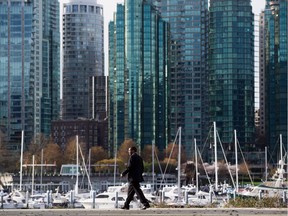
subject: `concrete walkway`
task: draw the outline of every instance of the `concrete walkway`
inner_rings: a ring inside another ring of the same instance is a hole
[[[138,216],[189,216],[229,216],[275,216],[273,215],[282,216],[288,216],[288,209],[266,209],[244,208],[220,208],[184,208],[151,208],[146,210],[135,209],[131,210],[119,210],[121,209],[113,210],[100,210],[92,209],[94,210],[76,209],[34,209],[36,210],[28,209],[10,209],[0,210],[0,215],[7,216],[125,216],[133,215]]]

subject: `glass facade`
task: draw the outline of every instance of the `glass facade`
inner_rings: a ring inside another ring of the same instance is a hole
[[[207,79],[206,67],[207,47],[207,38],[208,0],[176,0],[172,1],[168,0],[154,0],[154,3],[161,12],[163,19],[169,23],[171,32],[171,120],[171,134],[173,141],[179,128],[181,125],[181,143],[184,148],[187,155],[192,156],[194,138],[198,140],[199,143],[203,143],[208,134],[209,128],[207,122],[207,104],[205,98],[207,86],[205,87]]]
[[[283,144],[287,143],[287,84],[287,75],[288,71],[287,66],[287,20],[288,14],[287,6],[288,4],[286,0],[273,1],[267,0],[265,14],[265,76],[266,80],[265,84],[266,92],[265,96],[266,129],[267,141],[270,147],[270,152],[275,152],[275,145],[278,145],[280,134],[282,134]]]
[[[19,149],[21,141],[21,130],[25,130],[25,143],[29,143],[32,138],[41,133],[49,135],[51,120],[57,118],[59,113],[60,93],[60,48],[59,25],[59,4],[57,0],[35,1],[24,1],[18,0],[8,1],[2,0],[0,3],[0,128],[8,144],[8,148],[16,150]]]
[[[266,136],[266,127],[265,120],[266,122],[265,113],[265,64],[265,25],[264,16],[264,12],[263,10],[260,14],[259,27],[259,92],[260,90],[259,99],[259,112],[260,122],[258,136],[259,134],[261,138]]]
[[[113,147],[119,145],[124,141],[125,137],[125,133],[124,132],[128,129],[124,127],[128,123],[127,121],[125,125],[125,98],[128,91],[124,81],[128,79],[127,73],[125,73],[125,27],[125,9],[124,5],[117,4],[117,12],[114,17],[114,22],[109,22],[109,101],[109,139],[109,148],[112,153],[113,151]],[[114,30],[116,33],[115,35]]]
[[[65,2],[63,6],[63,80],[62,119],[92,118],[94,116],[89,105],[89,79],[93,76],[104,76],[104,38],[103,15],[103,6],[97,3],[97,1],[91,0],[82,1],[78,0],[71,0]]]
[[[252,145],[254,142],[254,81],[254,17],[252,11],[251,0],[245,0],[240,1],[230,0],[225,1],[221,0],[210,0],[210,7],[209,36],[209,78],[210,112],[211,116],[210,123],[216,122],[219,135],[223,144],[233,143],[233,131],[236,130],[239,142],[243,147]]]
[[[168,120],[169,114],[168,98],[169,80],[169,68],[168,59],[169,49],[168,45],[169,41],[168,25],[162,19],[156,10],[150,3],[140,0],[126,0],[124,5],[118,4],[114,19],[109,25],[109,113],[109,134],[110,148],[121,145],[125,139],[131,138],[141,147],[153,142],[161,149],[165,148],[167,144],[169,131],[169,124]]]

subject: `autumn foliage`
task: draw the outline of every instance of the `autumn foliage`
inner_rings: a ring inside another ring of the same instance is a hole
[[[0,173],[3,172],[16,172],[19,170],[19,166],[17,162],[19,158],[18,159],[17,155],[13,154],[13,152],[6,149],[5,144],[4,146],[3,142],[0,142]],[[16,163],[16,167],[15,165]]]
[[[119,160],[125,163],[127,163],[127,162],[129,158],[128,149],[133,146],[136,146],[135,142],[131,139],[128,139],[124,141],[120,147],[117,153],[117,158],[119,158]]]
[[[154,160],[152,160],[152,145],[145,145],[143,149],[139,149],[139,146],[131,139],[125,139],[121,145],[116,148],[117,152],[118,153],[109,158],[108,150],[103,148],[102,146],[94,146],[87,150],[87,144],[78,139],[79,161],[80,165],[83,165],[83,160],[84,160],[87,166],[89,161],[92,167],[92,172],[99,173],[113,173],[115,168],[115,157],[116,155],[116,161],[117,173],[121,172],[126,168],[129,157],[128,149],[133,146],[137,147],[139,153],[144,161],[145,172],[152,172],[152,161],[154,161],[154,171],[157,173],[167,172],[165,173],[176,173],[178,164],[178,153],[179,147],[177,144],[173,143],[168,144],[166,148],[163,152],[160,152],[156,143],[154,151]],[[40,134],[39,136],[35,137],[31,143],[25,150],[23,160],[23,164],[32,164],[32,157],[34,154],[35,160],[35,164],[55,164],[56,166],[51,169],[45,169],[45,172],[55,172],[60,173],[61,164],[76,164],[76,137],[71,137],[66,146],[62,148],[51,140]],[[16,173],[19,172],[20,162],[20,153],[19,154],[12,153],[6,149],[3,140],[0,144],[0,166],[1,172],[12,172]],[[243,175],[247,175],[247,170],[244,164],[239,164],[239,174]],[[219,172],[222,176],[226,175],[227,170],[226,166],[219,164]],[[182,147],[181,152],[181,164],[186,163],[186,158],[185,151]],[[184,172],[192,178],[195,174],[192,167]],[[31,172],[30,168],[25,168],[24,172]],[[198,171],[201,172],[201,164]],[[81,158],[83,154],[84,159]]]
[[[99,146],[93,146],[91,149],[91,164],[93,164],[97,163],[97,162],[108,158],[108,153],[103,147]]]
[[[167,158],[172,157],[170,158],[177,160],[178,162],[178,158],[179,146],[177,144],[171,143],[170,143],[165,150],[165,157]],[[183,163],[187,161],[185,152],[183,148],[181,148],[181,163]]]

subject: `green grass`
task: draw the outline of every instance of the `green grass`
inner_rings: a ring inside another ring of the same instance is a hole
[[[224,206],[230,208],[232,207],[241,208],[241,207],[246,208],[287,208],[288,206],[286,202],[286,204],[282,202],[281,198],[277,197],[269,198],[264,198],[260,200],[257,198],[252,198],[254,197],[248,198],[243,198],[237,197],[239,198],[229,200],[229,202]]]

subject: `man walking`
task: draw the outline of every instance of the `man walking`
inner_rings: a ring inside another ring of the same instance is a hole
[[[135,192],[143,205],[142,209],[145,210],[145,209],[150,207],[148,201],[145,197],[140,187],[140,182],[144,181],[142,174],[144,170],[143,160],[137,153],[137,149],[136,147],[132,147],[130,148],[129,148],[128,152],[130,156],[128,163],[127,168],[123,173],[122,171],[121,177],[126,176],[124,175],[128,174],[128,180],[129,184],[128,189],[127,198],[122,209],[129,210],[129,205],[131,201],[132,201],[135,194]]]

